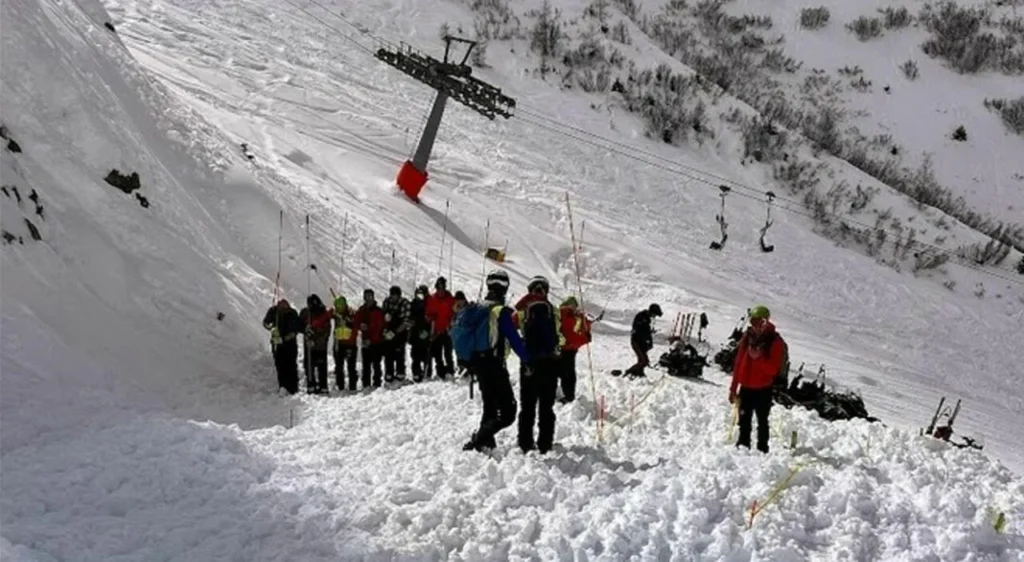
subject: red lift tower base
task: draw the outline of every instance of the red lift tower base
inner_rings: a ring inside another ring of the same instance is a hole
[[[397,177],[396,182],[399,187],[406,196],[415,202],[419,202],[419,195],[428,179],[428,172],[419,170],[411,160],[407,160],[400,169]]]

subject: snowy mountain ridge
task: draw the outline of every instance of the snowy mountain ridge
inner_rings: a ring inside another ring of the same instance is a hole
[[[0,558],[7,560],[666,559],[1019,559],[1024,481],[1005,466],[1021,467],[1019,393],[1014,392],[1012,347],[1022,319],[1000,299],[976,299],[878,267],[857,253],[839,251],[789,217],[771,231],[776,254],[755,250],[761,201],[729,200],[737,222],[724,254],[706,252],[714,218],[687,210],[715,201],[714,194],[680,192],[667,172],[636,166],[527,122],[489,123],[456,106],[447,114],[423,206],[412,206],[393,190],[394,171],[410,148],[428,99],[425,90],[278,3],[158,1],[100,3],[6,0],[2,5],[3,125],[20,150],[0,150],[3,184],[20,190],[0,198],[3,228],[21,238],[2,246]],[[593,344],[596,396],[584,363],[581,398],[560,410],[555,456],[520,455],[506,430],[493,457],[459,451],[480,413],[463,386],[437,382],[349,396],[278,398],[260,319],[272,297],[277,263],[279,212],[284,211],[282,287],[300,305],[308,283],[302,216],[312,216],[311,287],[320,294],[424,281],[447,270],[470,295],[478,283],[487,218],[492,241],[508,238],[514,292],[534,273],[546,273],[560,298],[575,286],[563,200],[569,190],[577,222],[587,221],[581,257],[586,298],[609,312]],[[768,302],[799,361],[826,363],[836,381],[862,389],[869,409],[890,424],[828,423],[803,411],[774,410],[769,456],[733,450],[724,376],[709,371],[703,384],[661,378],[630,383],[603,375],[630,360],[624,334],[631,314],[653,300],[672,312],[708,311],[711,342],[722,342],[746,305]],[[340,5],[356,22],[378,22],[425,45],[442,22],[474,16],[455,3],[374,1]],[[607,121],[594,122],[585,102],[522,75],[516,59],[490,52],[497,82],[583,130],[606,134]],[[916,435],[940,393],[967,398],[957,429],[984,439],[987,453],[957,449]],[[738,181],[736,172],[637,138],[635,147]],[[607,424],[601,443],[595,436],[596,404],[604,404]],[[750,523],[751,507],[782,490]],[[616,125],[642,131],[641,123],[623,118]],[[130,179],[105,182],[114,167]],[[1001,511],[1007,522],[999,533],[992,520]]]

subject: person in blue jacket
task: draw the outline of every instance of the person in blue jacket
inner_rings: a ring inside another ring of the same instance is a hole
[[[496,270],[489,273],[486,279],[487,294],[484,300],[491,308],[491,348],[471,359],[469,367],[475,373],[483,403],[483,410],[479,428],[464,446],[463,450],[487,451],[496,447],[495,434],[515,423],[518,405],[511,384],[509,372],[506,365],[506,358],[509,348],[516,353],[522,363],[529,365],[529,358],[523,342],[513,322],[513,310],[505,304],[510,279],[505,271]]]

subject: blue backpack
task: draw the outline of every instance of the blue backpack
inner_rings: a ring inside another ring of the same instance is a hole
[[[492,305],[484,302],[466,304],[453,318],[450,333],[455,354],[461,361],[469,361],[474,359],[480,354],[487,351],[492,347],[490,325]]]

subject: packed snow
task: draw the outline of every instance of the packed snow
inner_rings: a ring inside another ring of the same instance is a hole
[[[1024,405],[1015,350],[1024,327],[1020,286],[1007,282],[1004,298],[979,299],[879,266],[866,256],[837,248],[797,215],[778,216],[770,255],[756,249],[763,206],[755,201],[730,200],[730,239],[723,253],[710,252],[718,193],[704,185],[552,132],[526,119],[493,122],[450,104],[432,160],[423,205],[412,205],[393,187],[395,171],[416,145],[431,91],[370,57],[368,39],[313,3],[212,1],[2,0],[2,122],[23,151],[0,151],[2,184],[37,191],[43,215],[27,200],[1,197],[3,229],[23,238],[2,246],[0,433],[0,558],[7,560],[548,560],[922,560],[1018,560],[1024,557],[1024,447]],[[461,451],[481,412],[465,385],[437,381],[352,395],[279,397],[261,317],[271,302],[277,268],[278,212],[284,210],[282,286],[293,303],[302,303],[307,281],[304,215],[311,215],[312,290],[322,294],[428,282],[441,272],[472,297],[480,285],[483,244],[507,245],[514,293],[538,272],[551,278],[557,298],[576,289],[565,193],[583,241],[579,258],[587,307],[607,311],[593,344],[593,370],[582,352],[578,401],[558,407],[557,450],[543,457],[514,448],[514,428],[502,432],[492,456]],[[803,410],[773,409],[771,454],[734,450],[726,376],[708,369],[704,381],[680,381],[653,370],[645,380],[623,381],[606,374],[632,362],[627,335],[632,314],[652,301],[666,309],[662,333],[677,312],[708,312],[710,342],[722,343],[748,305],[767,303],[797,363],[824,364],[834,382],[856,388],[884,425],[858,421],[828,423]],[[602,116],[589,109],[590,97],[563,92],[527,74],[523,57],[492,46],[486,80],[564,123],[736,181],[747,181],[726,158],[649,142],[629,115]],[[330,6],[365,30],[437,52],[436,29],[445,21],[471,26],[473,16],[462,4],[427,0],[367,0]],[[956,448],[920,435],[940,396],[965,399],[956,431],[983,439],[985,452]],[[130,196],[102,181],[112,169],[140,175],[140,190]],[[42,241],[32,241],[25,219],[37,225]]]

